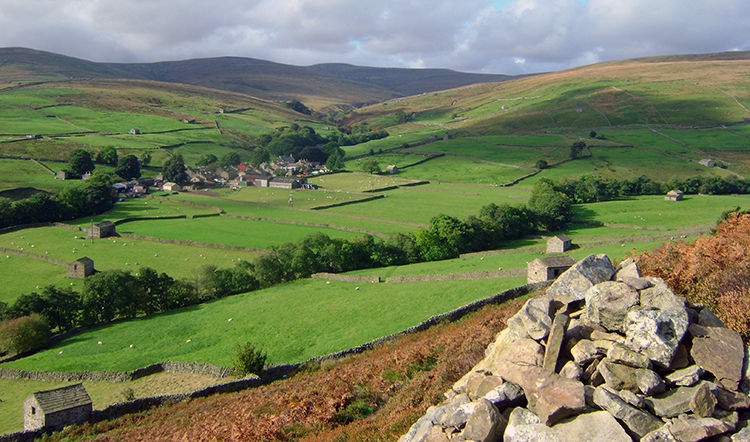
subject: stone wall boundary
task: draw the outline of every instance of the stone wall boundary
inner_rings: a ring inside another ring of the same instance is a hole
[[[379,276],[371,276],[349,275],[345,274],[327,273],[323,272],[321,273],[316,273],[310,276],[310,278],[317,279],[326,279],[336,281],[344,282],[365,283],[378,283],[383,282]]]
[[[212,217],[221,216],[222,214],[218,212],[214,213],[204,214],[200,214],[192,215],[191,219],[203,218]]]
[[[423,282],[438,281],[469,280],[482,279],[490,279],[526,276],[526,269],[522,268],[514,268],[510,269],[485,271],[462,272],[443,274],[432,274],[406,275],[394,276],[386,278],[385,283],[391,283]]]
[[[382,198],[385,198],[385,195],[374,195],[374,196],[357,200],[338,203],[328,205],[318,206],[310,208],[310,210],[321,210],[326,209],[343,206],[353,204],[361,203],[370,201]]]
[[[178,219],[186,219],[188,215],[170,215],[168,216],[161,216],[139,217],[133,217],[125,218],[118,220],[114,221],[114,225],[119,225],[130,222],[139,221],[161,220]]]
[[[412,163],[399,167],[399,169],[405,169],[407,168],[416,166],[431,160],[445,156],[445,153],[429,154],[428,152],[427,157],[427,158],[422,159]],[[414,154],[416,153],[412,153],[410,154]]]
[[[421,185],[429,184],[430,181],[421,180],[423,181],[418,181],[401,184],[393,185],[380,188],[365,190],[362,192],[369,193],[374,193],[387,191],[394,190],[405,187],[411,187]]]
[[[68,262],[42,255],[35,254],[28,252],[4,247],[0,247],[0,252],[10,254],[27,257],[48,262],[53,264],[67,267]]]

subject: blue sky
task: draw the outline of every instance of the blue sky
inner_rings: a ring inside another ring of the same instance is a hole
[[[514,74],[558,70],[601,61],[658,55],[750,49],[750,0],[461,0],[211,0],[94,0],[0,0],[0,46],[20,46],[55,52],[96,61],[145,62],[231,55],[257,58],[298,65],[337,62],[376,66],[449,68],[464,71]]]

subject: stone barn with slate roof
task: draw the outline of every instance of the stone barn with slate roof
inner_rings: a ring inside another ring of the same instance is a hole
[[[569,256],[557,256],[555,257],[548,257],[538,258],[528,263],[527,272],[527,282],[532,283],[550,281],[555,279],[569,268],[576,263],[575,259]]]
[[[83,257],[79,259],[68,264],[68,277],[71,278],[83,279],[95,273],[94,265],[94,261],[87,257]]]
[[[572,240],[567,235],[563,234],[559,234],[548,239],[546,253],[562,253],[570,249],[572,245]]]
[[[103,238],[116,235],[116,227],[114,223],[110,221],[103,221],[87,228],[86,229],[87,234],[88,238]]]
[[[684,195],[685,194],[681,191],[677,190],[671,190],[666,194],[665,199],[667,201],[679,201],[683,199]]]
[[[92,411],[92,401],[82,384],[78,383],[57,389],[35,392],[24,400],[24,430],[34,430],[43,428],[58,429],[67,425],[83,423],[88,419]]]

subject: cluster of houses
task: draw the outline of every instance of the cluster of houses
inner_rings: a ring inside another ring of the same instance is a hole
[[[236,167],[198,167],[194,169],[187,168],[188,178],[193,185],[202,186],[227,186],[235,189],[250,186],[289,189],[316,189],[317,185],[307,184],[307,177],[320,175],[329,172],[326,168],[314,163],[304,160],[295,160],[291,155],[281,155],[274,162],[264,163],[254,166],[241,163]]]

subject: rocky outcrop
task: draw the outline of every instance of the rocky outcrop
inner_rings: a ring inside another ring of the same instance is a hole
[[[750,387],[747,351],[738,334],[726,328],[711,311],[701,305],[691,305],[671,291],[662,279],[643,277],[634,260],[627,260],[615,267],[605,255],[592,255],[572,266],[543,294],[528,301],[486,350],[484,359],[445,393],[447,401],[432,408],[402,437],[402,441],[494,440],[513,441],[580,441],[597,440],[692,441],[721,437],[725,440],[749,440],[750,395],[740,389]]]

